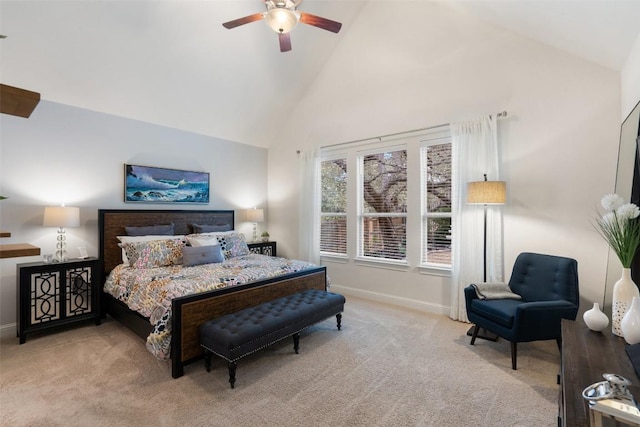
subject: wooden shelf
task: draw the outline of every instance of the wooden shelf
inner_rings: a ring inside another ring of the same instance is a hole
[[[26,257],[27,256],[36,256],[40,255],[40,248],[34,246],[30,244],[22,243],[15,244],[4,244],[0,245],[0,258]]]
[[[0,231],[0,238],[6,238],[11,237],[11,233],[9,232],[4,231]]]

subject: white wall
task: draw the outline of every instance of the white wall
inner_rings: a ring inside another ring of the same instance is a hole
[[[295,149],[308,150],[314,147],[455,121],[506,110],[510,115],[499,122],[503,178],[508,184],[508,203],[504,208],[505,262],[507,278],[517,254],[523,251],[535,251],[572,257],[578,259],[582,299],[590,301],[603,301],[608,248],[590,224],[601,197],[614,189],[620,119],[620,77],[619,73],[442,7],[436,2],[405,2],[401,9],[388,2],[370,2],[366,6],[289,120],[277,141],[269,150],[269,208],[271,215],[271,228],[278,236],[280,252],[290,256],[297,256],[298,175]],[[385,299],[424,310],[448,313],[451,283],[448,277],[423,275],[414,269],[408,272],[383,270],[346,263],[326,263],[334,284],[344,291]]]
[[[77,256],[77,246],[86,246],[91,256],[98,256],[97,209],[104,208],[144,209],[236,209],[236,228],[251,237],[251,224],[245,221],[242,209],[255,206],[266,207],[267,149],[250,146],[45,101],[41,101],[29,119],[0,114],[0,194],[10,197],[0,203],[0,229],[12,232],[12,237],[0,243],[30,243],[41,248],[43,253],[55,253],[56,229],[42,227],[44,206],[64,204],[81,207],[81,227],[67,229],[67,241],[69,256]],[[123,202],[124,163],[210,172],[210,204],[203,205],[132,204]],[[5,329],[15,323],[16,289],[16,263],[38,261],[40,257],[0,259],[0,323]]]
[[[640,33],[636,38],[632,49],[621,72],[622,121],[624,120],[640,100]]]

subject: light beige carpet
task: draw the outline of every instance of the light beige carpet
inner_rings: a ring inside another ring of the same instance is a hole
[[[554,341],[519,344],[518,371],[510,369],[510,345],[505,341],[491,342],[480,340],[472,347],[466,334],[469,325],[452,321],[445,317],[416,312],[347,296],[342,332],[335,328],[335,318],[318,324],[301,335],[300,354],[294,355],[290,339],[239,361],[236,388],[230,390],[226,363],[214,357],[213,372],[207,373],[201,363],[189,365],[180,379],[171,379],[169,364],[155,359],[145,348],[143,341],[111,318],[98,327],[91,323],[59,332],[34,336],[21,346],[14,337],[3,337],[0,347],[0,426],[433,426],[556,426],[558,387],[556,383],[560,358]]]

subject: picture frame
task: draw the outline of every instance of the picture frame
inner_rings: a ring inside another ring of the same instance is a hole
[[[124,189],[124,202],[129,203],[151,203],[194,204],[209,204],[210,186],[210,173],[148,166],[125,164]]]

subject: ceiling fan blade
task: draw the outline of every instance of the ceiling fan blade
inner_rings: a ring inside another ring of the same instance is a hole
[[[336,21],[334,21],[304,12],[298,11],[300,14],[300,22],[320,28],[329,31],[336,33],[340,31],[342,24]]]
[[[252,15],[247,16],[227,22],[222,24],[225,28],[230,29],[246,24],[257,21],[263,19],[264,15],[263,13],[257,13]]]
[[[278,35],[279,37],[280,51],[283,52],[291,51],[292,48],[291,45],[290,33],[279,33]]]

